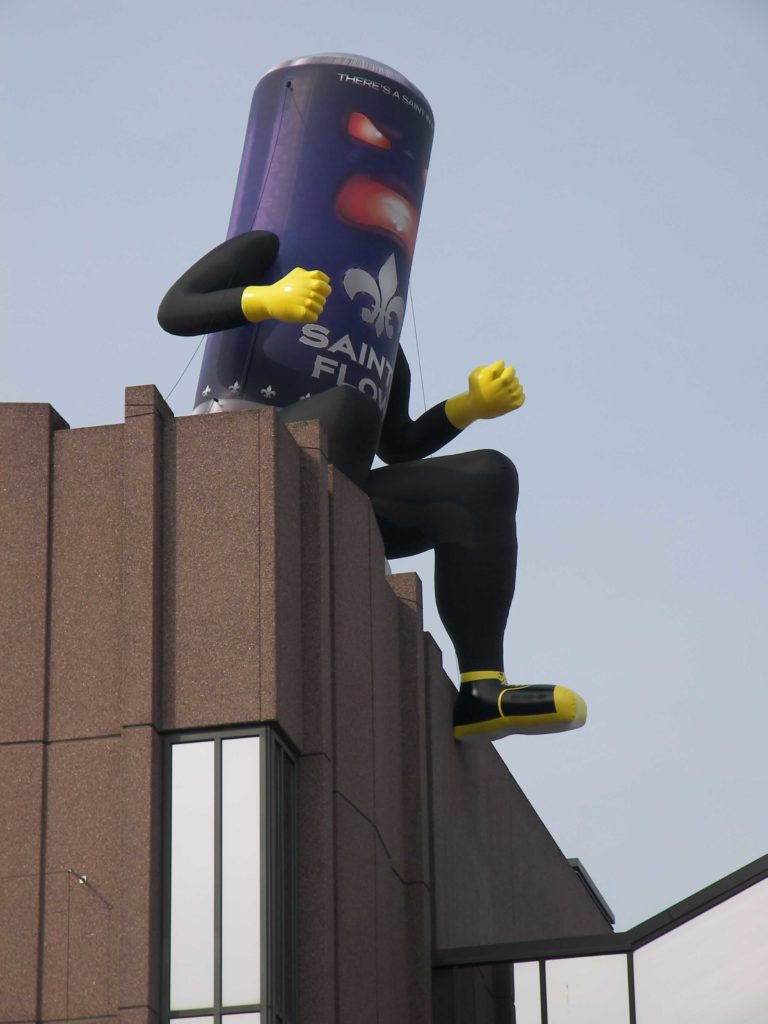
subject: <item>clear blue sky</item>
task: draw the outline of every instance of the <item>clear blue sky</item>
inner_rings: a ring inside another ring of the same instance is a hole
[[[235,0],[4,0],[0,8],[0,83],[2,260],[0,401],[51,402],[73,427],[121,421],[124,386],[152,382],[167,394],[197,343],[164,335],[154,320],[158,301],[181,271],[225,236],[252,88],[265,69],[294,55],[336,50],[365,54],[402,70],[426,94],[435,112],[436,136],[411,280],[428,403],[461,390],[471,367],[503,356],[516,366],[529,398],[519,413],[471,428],[453,448],[496,447],[513,457],[521,473],[520,572],[507,643],[507,669],[512,682],[562,682],[582,692],[591,706],[589,726],[574,735],[502,740],[499,751],[567,855],[580,857],[626,928],[768,850],[766,738],[766,450],[768,173],[768,7],[757,0],[521,0],[431,3],[395,0],[386,5],[270,4]],[[198,365],[193,366],[170,400],[178,415],[189,413]],[[426,626],[439,638],[450,673],[456,665],[430,603]],[[404,346],[415,368],[417,355],[409,316]],[[429,557],[417,561],[431,595]]]

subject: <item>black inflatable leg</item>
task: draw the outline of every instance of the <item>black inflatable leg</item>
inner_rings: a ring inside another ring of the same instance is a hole
[[[435,587],[439,614],[455,648],[461,671],[503,670],[503,636],[515,586],[517,548],[515,518],[518,490],[517,472],[512,462],[498,452],[486,450],[395,465],[371,471],[366,487],[383,536],[387,557],[396,558],[435,548]]]
[[[279,414],[282,421],[288,423],[319,419],[327,435],[329,461],[360,487],[364,486],[376,451],[380,428],[380,413],[374,401],[357,390],[347,386],[340,386],[328,390],[282,409]]]

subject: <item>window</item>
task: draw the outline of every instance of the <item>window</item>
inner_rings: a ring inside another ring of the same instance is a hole
[[[169,736],[166,748],[166,823],[164,1020],[179,1024],[289,1024],[295,1020],[295,767],[292,757],[273,730],[266,728]]]
[[[514,981],[513,996],[516,1015],[516,1024],[541,1024],[541,974],[539,962],[523,962],[514,964]]]
[[[628,963],[625,953],[612,956],[576,957],[547,961],[546,966],[546,993],[548,1024],[630,1024],[630,1004],[628,986]]]
[[[478,1024],[489,1019],[501,1024],[726,1024],[765,1024],[768,999],[768,857],[764,857],[628,932],[437,952],[434,959],[435,1024]],[[505,985],[503,968],[513,966],[512,991]]]
[[[638,1022],[657,1024],[720,1024],[725,1021],[743,1024],[760,1024],[768,1019],[768,981],[765,976],[768,959],[768,880],[764,880],[636,950],[634,961]]]

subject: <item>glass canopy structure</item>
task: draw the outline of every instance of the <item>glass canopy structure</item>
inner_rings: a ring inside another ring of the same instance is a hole
[[[434,1021],[443,1024],[765,1024],[768,1015],[768,855],[628,932],[554,941],[439,951],[434,958]]]

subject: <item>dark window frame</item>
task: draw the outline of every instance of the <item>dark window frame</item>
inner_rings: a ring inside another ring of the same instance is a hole
[[[648,920],[625,932],[484,946],[436,950],[433,954],[433,989],[442,1013],[438,1024],[452,1024],[459,1019],[454,1014],[459,972],[478,968],[536,962],[539,966],[542,1024],[547,1024],[546,962],[554,960],[610,955],[625,956],[627,970],[629,1024],[637,1024],[634,955],[637,950],[684,925],[760,883],[768,879],[768,855],[765,855]]]
[[[259,1024],[296,1024],[298,1002],[297,979],[297,753],[289,742],[275,726],[260,724],[174,732],[163,735],[163,804],[162,937],[162,1024],[170,1024],[180,1018],[212,1017],[214,1024],[222,1024],[223,1017],[246,1013],[260,1013]],[[170,1009],[171,813],[172,773],[172,749],[175,745],[214,741],[214,1003],[211,1007],[179,1010]],[[222,887],[221,859],[222,837],[222,743],[229,739],[259,737],[260,798],[261,922],[260,1003],[224,1006],[221,999],[222,961],[221,901]]]

